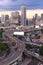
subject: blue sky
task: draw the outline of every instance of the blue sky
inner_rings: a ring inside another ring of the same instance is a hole
[[[43,9],[43,0],[0,0],[0,10],[10,10],[21,9],[19,8],[23,5],[25,5],[27,9]]]

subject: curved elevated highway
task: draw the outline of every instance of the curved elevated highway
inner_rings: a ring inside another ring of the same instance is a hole
[[[25,50],[24,53],[25,55],[29,56],[29,55],[42,63],[43,63],[43,60],[41,56],[37,57],[38,56],[34,56],[36,55],[30,51]]]
[[[40,55],[40,58],[35,56],[35,55],[28,51],[28,52],[27,51],[24,51],[27,55],[30,55],[31,57],[33,57],[39,61],[43,63],[43,61]],[[23,42],[17,38],[18,38],[14,37],[15,39],[18,40],[18,42],[21,42],[23,45],[25,42]],[[36,44],[36,46],[41,46]],[[35,45],[34,43],[33,45]],[[9,33],[10,34],[10,33]],[[16,41],[17,42],[17,41]]]
[[[18,51],[17,49],[16,53],[12,53],[12,56],[8,57],[0,62],[0,65],[9,65],[14,62],[20,58],[20,56],[22,56],[23,51],[24,53],[25,45],[21,43],[18,39],[12,37],[11,35],[7,34],[8,38],[14,42],[15,44],[15,41],[18,45]]]
[[[8,33],[6,34],[11,41],[16,42],[19,48],[18,49],[14,55],[12,52],[12,56],[9,57],[0,62],[0,65],[9,65],[16,61],[16,60],[20,58],[20,56],[22,56],[23,51],[24,53],[25,48],[25,44],[21,41],[15,37],[14,38],[11,34],[10,36],[10,33]],[[28,32],[39,30],[43,30],[43,29],[36,29],[32,30],[34,29],[30,30],[29,29],[26,31],[27,30],[22,30],[26,32],[29,31]],[[43,61],[42,62],[39,58],[33,56],[35,58],[37,58],[38,61],[39,59],[42,63]],[[29,52],[28,51],[27,55],[28,53],[31,57],[33,55],[29,54]]]

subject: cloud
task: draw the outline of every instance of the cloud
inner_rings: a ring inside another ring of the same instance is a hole
[[[0,5],[3,6],[7,5],[8,3],[9,5],[10,0],[2,0],[1,2],[0,0]]]
[[[25,1],[21,0],[0,0],[0,4],[1,6],[5,6],[6,4],[6,6],[11,5],[21,5],[29,3],[28,2],[28,0],[23,0]]]
[[[23,5],[25,5],[27,9],[39,9],[43,8],[43,0],[0,0],[0,9],[6,9],[10,10],[15,9],[21,9],[19,8]]]
[[[23,1],[17,0],[0,0],[0,9],[15,9],[19,7],[21,4],[22,6]],[[20,2],[21,2],[21,3],[20,4]]]

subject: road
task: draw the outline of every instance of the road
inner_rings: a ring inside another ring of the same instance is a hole
[[[16,53],[12,53],[12,56],[10,56],[2,61],[1,63],[0,61],[0,65],[8,65],[14,62],[18,59],[21,58],[19,57],[23,55],[22,54],[25,48],[25,45],[21,43],[20,42],[17,38],[13,38],[11,35],[7,34],[7,35],[9,38],[11,40],[15,43],[16,42],[18,46],[18,51],[17,49]]]
[[[41,46],[42,45],[38,45],[40,44],[30,42],[31,45],[37,46]],[[22,42],[22,41],[18,39],[19,41],[17,42],[21,41],[21,43],[25,43],[26,42]],[[41,58],[40,60],[41,56],[40,58],[36,58],[39,59],[41,62]],[[9,34],[10,34],[10,33],[9,32]],[[13,35],[12,34],[12,36],[13,36]],[[17,41],[17,38],[16,39]],[[30,55],[31,55],[31,54],[30,53]],[[43,61],[42,60],[42,62],[43,62]]]
[[[30,58],[26,58],[20,65],[29,65],[27,64],[31,63],[32,60]]]
[[[42,61],[43,56],[41,56],[37,57],[35,54],[30,51],[25,50],[24,53],[28,56],[29,55],[34,58],[43,63],[43,59]]]
[[[12,56],[9,56],[11,57],[4,59],[1,63],[0,61],[0,65],[8,65],[14,62],[18,59],[19,59],[23,52],[25,48],[25,46],[24,42],[23,42],[15,37],[13,37],[13,35],[9,33],[6,33],[6,34],[11,41],[16,42],[19,48],[18,49],[14,55],[12,52]],[[36,58],[42,62],[43,62],[39,57],[39,59],[32,54],[33,53],[28,52],[28,55],[29,53],[31,57],[32,56]],[[32,31],[34,31],[33,29]],[[30,31],[30,30],[29,29],[29,31]],[[12,30],[12,32],[13,32],[13,31]],[[27,31],[26,30],[26,32],[27,32]]]

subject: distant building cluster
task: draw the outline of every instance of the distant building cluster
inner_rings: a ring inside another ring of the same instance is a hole
[[[34,15],[32,19],[27,19],[26,16],[26,7],[25,6],[21,6],[21,16],[18,11],[13,12],[11,13],[11,17],[8,16],[10,15],[2,15],[0,18],[0,25],[11,25],[9,24],[15,25],[19,25],[28,26],[35,25],[39,25],[43,26],[43,14],[42,12],[41,17],[39,16],[38,15],[36,12],[35,17]]]

